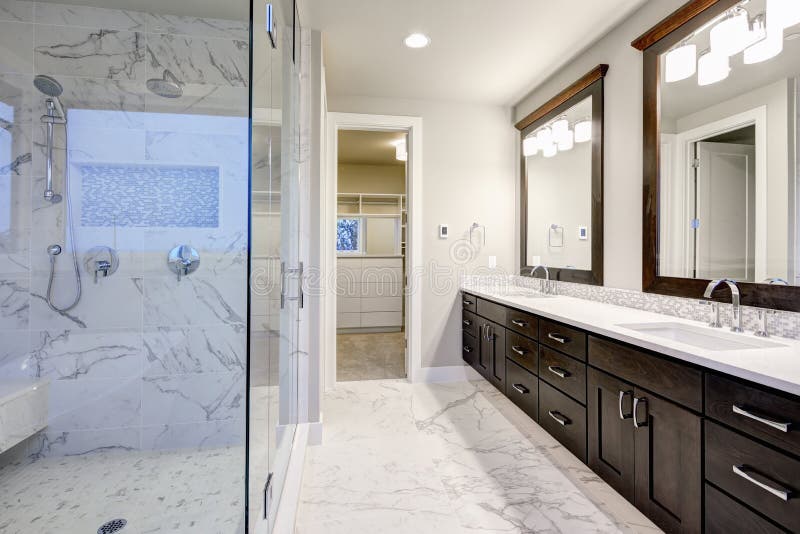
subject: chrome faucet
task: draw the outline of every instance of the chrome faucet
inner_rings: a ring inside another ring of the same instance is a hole
[[[732,304],[731,331],[736,332],[743,332],[741,321],[740,292],[735,280],[724,278],[713,280],[708,284],[704,293],[704,298],[708,299],[711,298],[713,291],[719,286],[724,283],[727,284],[730,289],[732,297]]]
[[[540,292],[544,294],[554,294],[554,289],[551,282],[549,270],[546,266],[542,265],[538,265],[531,268],[528,276],[533,277],[537,270],[542,269],[544,270],[545,276],[543,279],[540,279]]]

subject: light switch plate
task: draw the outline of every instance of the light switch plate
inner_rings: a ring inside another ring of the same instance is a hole
[[[447,239],[449,236],[449,226],[446,224],[440,224],[439,227],[439,238],[442,239]]]

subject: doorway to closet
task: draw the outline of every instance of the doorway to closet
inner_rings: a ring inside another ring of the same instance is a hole
[[[337,381],[371,380],[406,377],[406,343],[404,281],[406,276],[407,204],[407,132],[396,132],[355,130],[340,130],[337,135],[336,264],[337,279],[336,350]]]

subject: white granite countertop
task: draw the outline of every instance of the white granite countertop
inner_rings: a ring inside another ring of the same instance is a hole
[[[721,331],[697,322],[635,309],[565,296],[542,297],[525,288],[515,287],[503,290],[462,284],[462,291],[576,327],[594,333],[654,351],[681,360],[748,380],[796,395],[800,395],[800,340],[771,337],[766,340],[780,346],[765,348],[754,348],[731,350],[710,350],[633,330],[619,325],[637,323],[679,323],[707,329],[711,336]],[[730,335],[743,336],[744,340],[755,339],[752,332]]]

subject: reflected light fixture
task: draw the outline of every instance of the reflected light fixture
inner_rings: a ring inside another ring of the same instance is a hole
[[[771,27],[778,27],[785,29],[800,23],[800,2],[797,0],[767,0],[767,11],[769,20],[775,24],[770,24]]]
[[[407,47],[416,49],[421,48],[427,47],[431,42],[430,38],[426,35],[421,33],[412,33],[405,38],[404,42]]]
[[[557,144],[563,139],[565,139],[569,130],[569,123],[566,116],[561,116],[559,117],[551,124],[552,138]]]
[[[523,153],[524,157],[534,156],[538,153],[539,147],[537,138],[533,134],[523,140]]]
[[[542,147],[543,153],[543,157],[550,158],[556,155],[558,151],[556,144],[552,142]]]
[[[697,48],[695,44],[684,44],[666,53],[665,63],[665,81],[668,83],[686,79],[696,74]]]
[[[407,150],[406,141],[404,139],[393,142],[395,148],[396,156],[396,160],[401,161],[407,161],[407,155],[408,157]]]
[[[703,86],[712,84],[718,82],[727,78],[730,72],[730,62],[728,56],[720,53],[716,53],[712,51],[708,51],[700,55],[698,62],[698,85]]]
[[[551,129],[546,126],[536,132],[536,136],[539,146],[543,149],[548,145],[552,144],[553,138]]]
[[[557,143],[557,147],[559,151],[567,151],[572,149],[574,145],[574,135],[572,130],[567,129],[566,133],[562,134],[560,138]]]
[[[750,27],[748,14],[746,10],[739,8],[733,11],[729,16],[711,28],[709,36],[711,52],[716,55],[727,56],[735,55],[745,49],[753,41],[750,41]]]
[[[586,142],[591,140],[592,136],[592,123],[591,119],[587,117],[575,123],[574,128],[574,141],[578,143]]]

